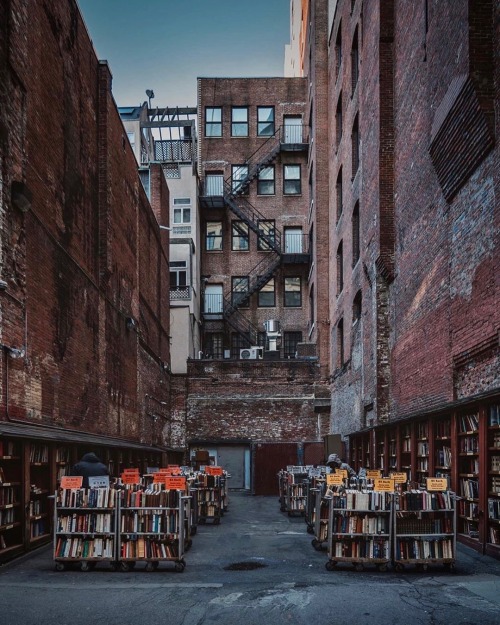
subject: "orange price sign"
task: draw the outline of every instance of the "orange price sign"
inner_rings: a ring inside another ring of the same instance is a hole
[[[395,488],[395,483],[394,479],[386,478],[380,478],[374,480],[374,491],[381,492],[393,492]]]
[[[158,472],[153,475],[153,483],[164,483],[165,481],[165,474],[163,474]]]
[[[327,485],[342,485],[343,483],[343,479],[342,475],[338,474],[327,474],[326,477],[326,481]]]
[[[335,474],[340,475],[341,475],[343,479],[347,478],[348,476],[348,474],[347,470],[343,469],[337,469],[339,468],[335,469]]]
[[[63,476],[61,479],[61,488],[66,489],[74,489],[82,487],[83,480],[83,476]]]
[[[448,483],[446,478],[427,478],[427,491],[446,491],[448,488]]]
[[[381,472],[381,470],[367,470],[366,473],[366,477],[369,479],[378,479],[382,477]]]
[[[121,479],[124,484],[136,484],[140,483],[140,477],[139,473],[122,473]]]
[[[206,474],[209,475],[215,475],[213,476],[222,475],[223,471],[222,467],[214,466],[207,466],[205,470]]]
[[[163,479],[165,479],[165,487],[170,490],[186,490],[186,477],[170,477],[168,476]]]
[[[123,470],[123,474],[134,473],[139,473],[139,469],[137,468],[126,468]]]

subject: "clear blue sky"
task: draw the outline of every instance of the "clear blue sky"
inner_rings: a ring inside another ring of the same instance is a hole
[[[113,76],[113,93],[118,106],[137,105],[147,99],[145,89],[153,89],[155,94],[152,106],[196,106],[196,77],[201,76],[283,76],[284,45],[289,42],[289,0],[78,0],[79,5],[99,59],[107,59]]]

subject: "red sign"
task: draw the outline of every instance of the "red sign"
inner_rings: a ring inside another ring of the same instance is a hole
[[[140,477],[139,473],[122,473],[121,479],[124,484],[136,484],[140,483]]]
[[[223,475],[223,471],[222,467],[214,466],[209,466],[205,467],[205,472],[207,475],[211,475],[218,476]]]
[[[83,476],[62,476],[61,481],[61,488],[66,489],[76,489],[82,487],[83,480]]]
[[[167,476],[165,479],[165,485],[167,489],[172,490],[186,490],[186,477],[171,477]]]

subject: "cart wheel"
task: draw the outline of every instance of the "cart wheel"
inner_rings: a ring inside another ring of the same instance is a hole
[[[183,572],[185,568],[185,563],[182,561],[180,561],[175,563],[175,571],[178,572]]]
[[[330,560],[328,560],[325,564],[325,568],[329,571],[333,571],[335,569],[337,562]]]
[[[315,537],[313,540],[312,538],[311,544],[314,549],[317,549],[318,541]]]
[[[310,526],[308,526],[307,529],[307,533],[312,534],[314,533],[314,528]]]
[[[152,562],[147,562],[146,565],[145,570],[148,572],[153,572],[155,569],[154,564],[156,563]]]
[[[387,570],[387,565],[385,564],[381,564],[377,566],[378,570],[378,571],[382,572],[386,572]]]
[[[404,565],[400,563],[396,563],[394,567],[396,571],[400,572],[404,570]]]
[[[82,561],[80,567],[81,571],[84,572],[88,572],[92,570],[92,567],[90,562],[86,561]]]
[[[131,568],[130,563],[125,561],[121,561],[119,567],[121,572],[128,572]]]
[[[56,562],[55,566],[55,570],[59,572],[65,571],[66,569],[66,564],[62,562]]]
[[[354,569],[359,572],[364,570],[363,564],[359,563],[354,563]]]

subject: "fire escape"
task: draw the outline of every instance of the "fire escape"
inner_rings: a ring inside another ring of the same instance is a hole
[[[282,233],[278,228],[267,229],[260,224],[269,220],[249,202],[245,195],[251,182],[256,179],[262,169],[272,164],[281,152],[296,152],[307,151],[308,144],[303,137],[303,124],[282,126],[259,147],[245,162],[240,173],[219,181],[213,189],[205,187],[200,195],[200,203],[203,208],[214,209],[228,207],[234,215],[248,226],[257,236],[262,250],[269,252],[248,273],[248,291],[223,293],[220,313],[225,322],[249,345],[258,345],[259,330],[239,309],[274,276],[283,263],[300,263],[309,262],[310,258],[302,242],[293,250],[284,249]]]

